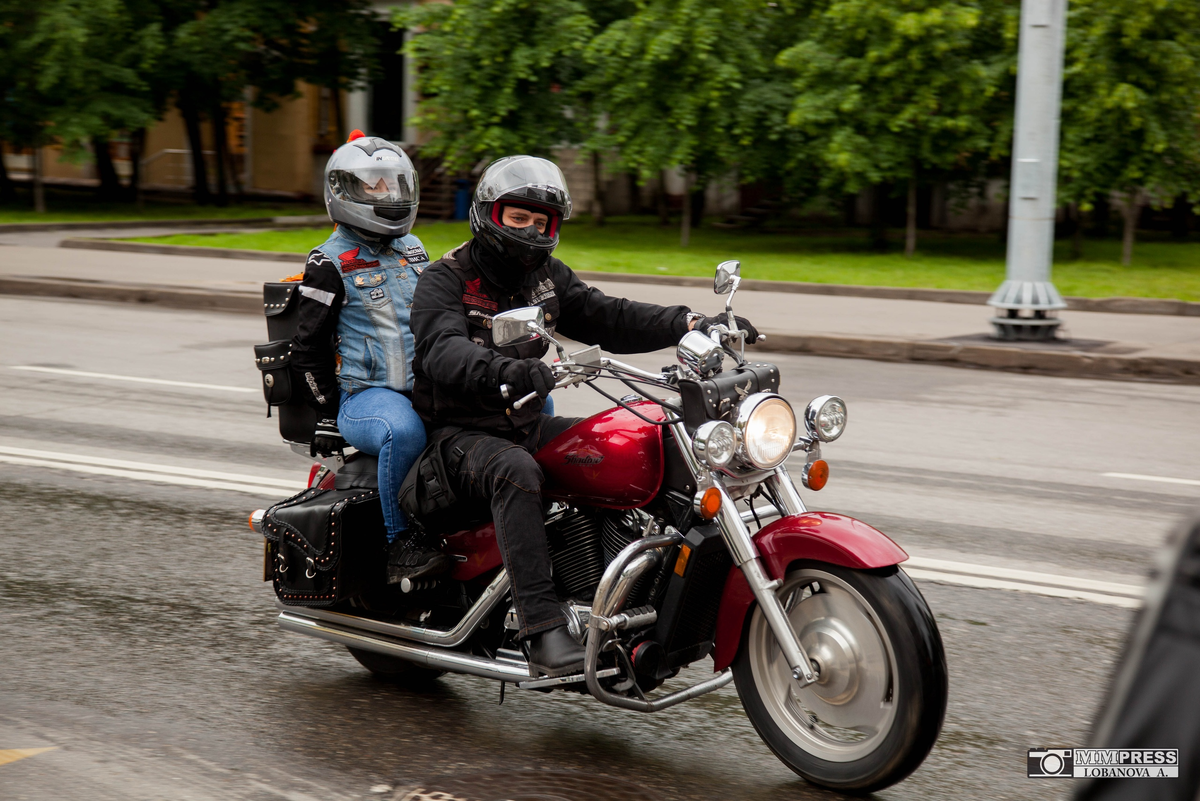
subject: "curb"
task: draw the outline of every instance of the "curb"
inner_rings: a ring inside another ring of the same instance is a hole
[[[920,288],[884,287],[745,279],[739,288],[752,291],[909,300],[977,305],[985,305],[992,293],[980,291]],[[66,238],[59,243],[59,247],[144,253],[300,263],[306,258],[304,254],[196,246],[168,245],[86,238]],[[1065,297],[1069,311],[1077,311],[1174,316],[1200,316],[1200,303],[1171,299],[1122,297],[1102,298]],[[704,277],[656,275],[579,270],[575,273],[585,280],[690,287],[712,287],[712,280]]]
[[[1146,380],[1183,384],[1200,384],[1200,360],[1084,353],[1077,351],[1047,351],[1001,345],[810,335],[769,333],[770,350],[781,352],[847,358],[860,358],[878,361],[922,363],[1081,378],[1120,380]]]
[[[219,293],[206,290],[148,285],[131,285],[100,282],[89,282],[79,279],[37,279],[0,276],[0,294],[10,295],[44,297],[149,304],[178,309],[262,314],[262,293]]]
[[[1047,351],[1000,345],[820,335],[799,335],[768,332],[770,345],[763,352],[791,353],[829,357],[866,359],[878,361],[919,363],[1083,378],[1121,380],[1147,380],[1181,384],[1200,384],[1200,360],[1084,353],[1077,351]],[[262,299],[260,293],[214,292],[207,290],[146,285],[0,276],[0,294],[150,304],[177,309],[262,314]]]
[[[151,254],[266,261],[291,263],[302,267],[307,258],[307,254],[226,248],[213,248],[201,246],[168,245],[85,238],[67,238],[60,241],[58,247],[65,248],[128,252]]]
[[[232,228],[249,227],[306,227],[325,224],[329,222],[325,215],[296,215],[286,216],[220,219],[216,218],[136,221],[132,220],[29,223],[0,223],[0,234],[28,232],[154,228],[228,227]]]

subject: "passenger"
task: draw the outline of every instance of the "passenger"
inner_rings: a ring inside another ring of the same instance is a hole
[[[388,544],[388,582],[399,582],[406,574],[401,570],[408,522],[398,504],[398,488],[427,441],[424,425],[411,406],[413,342],[409,321],[417,281],[429,260],[421,241],[410,232],[417,214],[419,197],[418,176],[408,156],[396,144],[355,131],[348,142],[333,153],[324,170],[324,196],[329,217],[337,224],[330,238],[310,252],[300,286],[299,327],[292,346],[293,366],[318,417],[311,455],[329,455],[348,443],[362,452],[379,457],[378,477]],[[445,556],[431,566],[436,570],[445,566]]]
[[[545,415],[542,402],[554,386],[553,374],[541,359],[549,345],[544,339],[507,347],[496,347],[490,334],[493,314],[534,304],[543,307],[547,330],[618,353],[645,352],[676,344],[689,328],[704,331],[724,318],[707,318],[682,306],[667,307],[610,297],[582,282],[563,262],[551,256],[572,206],[562,172],[551,161],[527,156],[511,156],[492,163],[480,178],[469,213],[473,238],[428,267],[418,287],[411,318],[417,347],[413,405],[430,426],[431,438],[439,439],[439,427],[461,427],[440,446],[458,497],[489,504],[502,557],[509,574],[522,638],[531,667],[554,677],[579,670],[585,652],[569,633],[554,587],[543,520],[542,473],[532,454],[577,420]],[[432,543],[427,543],[413,564],[442,557]],[[517,410],[511,404],[533,391],[539,398]],[[759,333],[744,319],[736,318],[753,342]]]

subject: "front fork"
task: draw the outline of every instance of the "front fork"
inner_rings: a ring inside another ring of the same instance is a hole
[[[790,622],[782,603],[775,592],[782,584],[781,580],[768,578],[756,546],[748,529],[734,503],[718,480],[695,456],[691,448],[691,441],[682,422],[675,422],[671,426],[680,450],[697,479],[697,490],[702,491],[705,484],[717,488],[721,497],[721,506],[716,521],[726,544],[736,564],[743,572],[792,672],[793,678],[803,686],[816,682],[818,677]],[[780,464],[766,480],[787,515],[803,514],[806,509],[785,467]]]

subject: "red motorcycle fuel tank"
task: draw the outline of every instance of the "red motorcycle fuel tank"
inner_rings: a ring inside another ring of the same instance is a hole
[[[626,409],[614,408],[581,421],[545,445],[535,456],[546,478],[543,488],[544,495],[555,500],[608,508],[624,509],[641,507],[654,498],[660,488],[664,471],[663,437],[662,426],[645,422]],[[662,408],[649,400],[630,405],[650,420],[664,420]]]

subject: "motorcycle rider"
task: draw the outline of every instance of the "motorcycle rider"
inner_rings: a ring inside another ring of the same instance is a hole
[[[299,327],[292,343],[293,367],[319,419],[311,445],[313,456],[340,452],[347,442],[364,453],[379,456],[378,479],[388,543],[388,583],[444,569],[447,557],[424,558],[414,570],[412,554],[422,552],[405,534],[409,524],[396,499],[401,482],[426,444],[425,428],[411,404],[413,339],[409,321],[417,279],[430,261],[420,240],[410,232],[416,217],[419,199],[418,174],[406,153],[394,143],[354,131],[349,140],[332,154],[324,171],[324,196],[328,215],[337,225],[328,239],[310,252],[299,289]]]
[[[510,156],[489,164],[478,183],[470,211],[471,239],[427,267],[413,300],[412,323],[415,340],[413,406],[429,425],[431,440],[444,439],[440,447],[458,497],[489,504],[503,561],[511,579],[521,636],[530,665],[550,677],[579,670],[585,651],[570,634],[551,578],[551,564],[543,522],[542,473],[532,454],[578,420],[544,415],[543,402],[553,387],[554,377],[542,358],[549,344],[541,339],[506,347],[495,346],[490,327],[493,314],[534,304],[544,309],[546,329],[617,353],[646,352],[673,345],[692,327],[704,332],[724,318],[707,318],[681,305],[662,306],[609,297],[583,283],[566,264],[550,255],[558,243],[562,224],[571,216],[571,201],[563,175],[553,162],[529,156]],[[759,335],[747,320],[736,318],[752,343]],[[515,410],[512,402],[534,391],[538,399]]]

